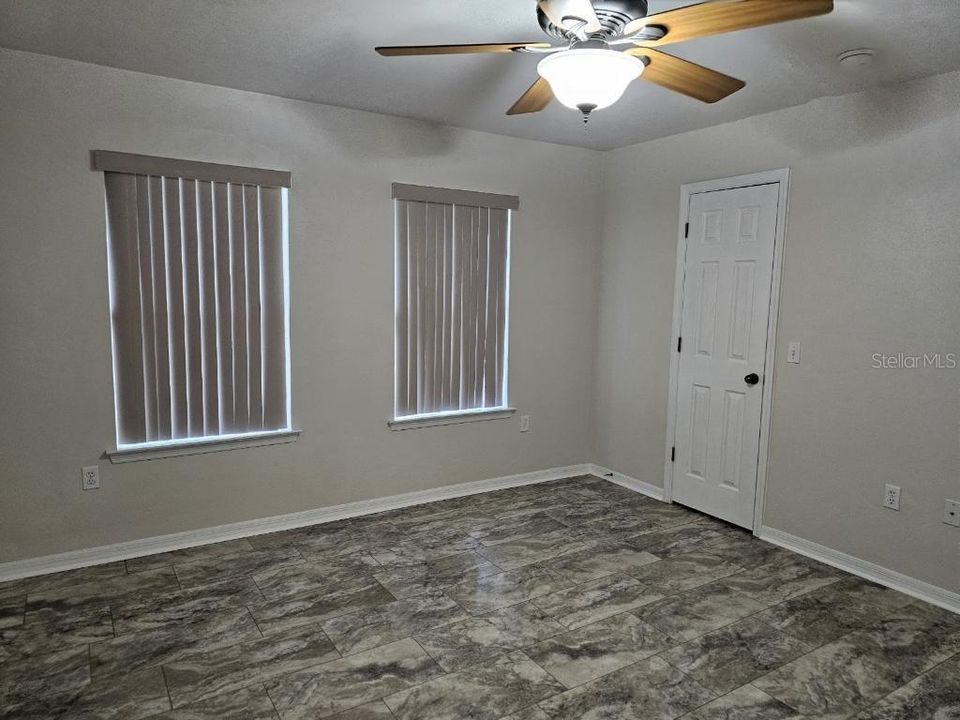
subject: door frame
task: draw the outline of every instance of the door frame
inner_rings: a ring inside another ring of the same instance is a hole
[[[664,497],[667,502],[673,501],[673,469],[672,449],[676,446],[676,428],[679,364],[679,353],[676,349],[682,325],[687,242],[685,227],[688,222],[691,196],[706,192],[737,189],[760,185],[779,184],[777,225],[775,236],[763,388],[762,393],[760,434],[753,522],[753,533],[758,536],[763,517],[775,372],[776,339],[778,326],[790,175],[789,168],[775,170],[682,185],[681,190],[674,305],[673,312],[667,417],[667,434],[664,473]]]

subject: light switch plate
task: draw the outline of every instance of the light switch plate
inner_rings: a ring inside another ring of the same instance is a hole
[[[790,341],[788,344],[787,363],[800,364],[801,350],[801,343],[798,341]]]
[[[520,432],[525,432],[529,431],[530,420],[530,416],[526,415],[522,415],[520,418]]]

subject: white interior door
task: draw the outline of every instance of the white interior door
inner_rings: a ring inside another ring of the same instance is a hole
[[[681,323],[681,343],[678,369],[673,500],[748,529],[753,527],[766,348],[780,184],[771,184],[693,194],[690,198]]]

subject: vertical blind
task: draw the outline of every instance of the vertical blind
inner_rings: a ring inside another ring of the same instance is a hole
[[[118,445],[126,445],[287,429],[289,424],[285,239],[285,204],[289,173],[97,151],[94,168],[104,171],[105,183]]]
[[[433,413],[503,407],[506,403],[507,320],[510,211],[519,208],[516,197],[394,184],[396,207],[396,418]]]

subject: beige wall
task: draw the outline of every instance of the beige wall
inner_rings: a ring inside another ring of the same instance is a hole
[[[0,50],[0,562],[590,460],[656,485],[662,482],[679,187],[683,183],[783,167],[792,168],[766,524],[953,590],[960,590],[960,534],[940,521],[944,497],[960,497],[960,371],[871,370],[873,352],[960,352],[960,203],[960,74],[945,75],[867,94],[823,99],[808,105],[608,153],[542,144]],[[113,442],[113,426],[101,176],[89,170],[89,149],[100,148],[292,169],[294,176],[291,216],[294,416],[303,438],[293,445],[113,466],[99,456]],[[531,432],[519,434],[516,419],[399,433],[387,431],[392,389],[392,180],[520,194],[523,206],[514,223],[511,331],[511,402],[533,418]],[[903,510],[898,514],[879,508],[886,482],[903,485]],[[80,492],[79,467],[100,462],[103,489]],[[804,342],[803,365],[785,366],[782,349],[792,338]]]
[[[960,531],[941,523],[944,499],[960,497],[960,370],[871,370],[873,353],[960,352],[960,72],[862,94],[818,100],[807,105],[607,153],[605,168],[606,199],[601,281],[601,324],[597,366],[598,459],[602,464],[650,483],[662,486],[680,184],[784,167],[792,170],[789,204],[765,524],[954,591],[960,591]],[[901,513],[880,508],[884,483],[903,486]],[[802,365],[784,363],[787,341],[803,341]]]
[[[595,152],[454,129],[0,49],[0,477],[0,562],[451,484],[587,461],[593,448],[592,385],[596,335],[601,154]],[[89,151],[95,148],[291,169],[292,360],[294,423],[304,431],[297,444],[113,466],[99,457],[114,438],[106,272],[102,175],[89,170]],[[522,206],[513,223],[510,385],[512,403],[531,418],[531,431],[520,435],[517,419],[391,433],[385,425],[392,409],[393,271],[391,181],[451,186],[520,195]],[[102,490],[80,492],[79,467],[100,462]]]

